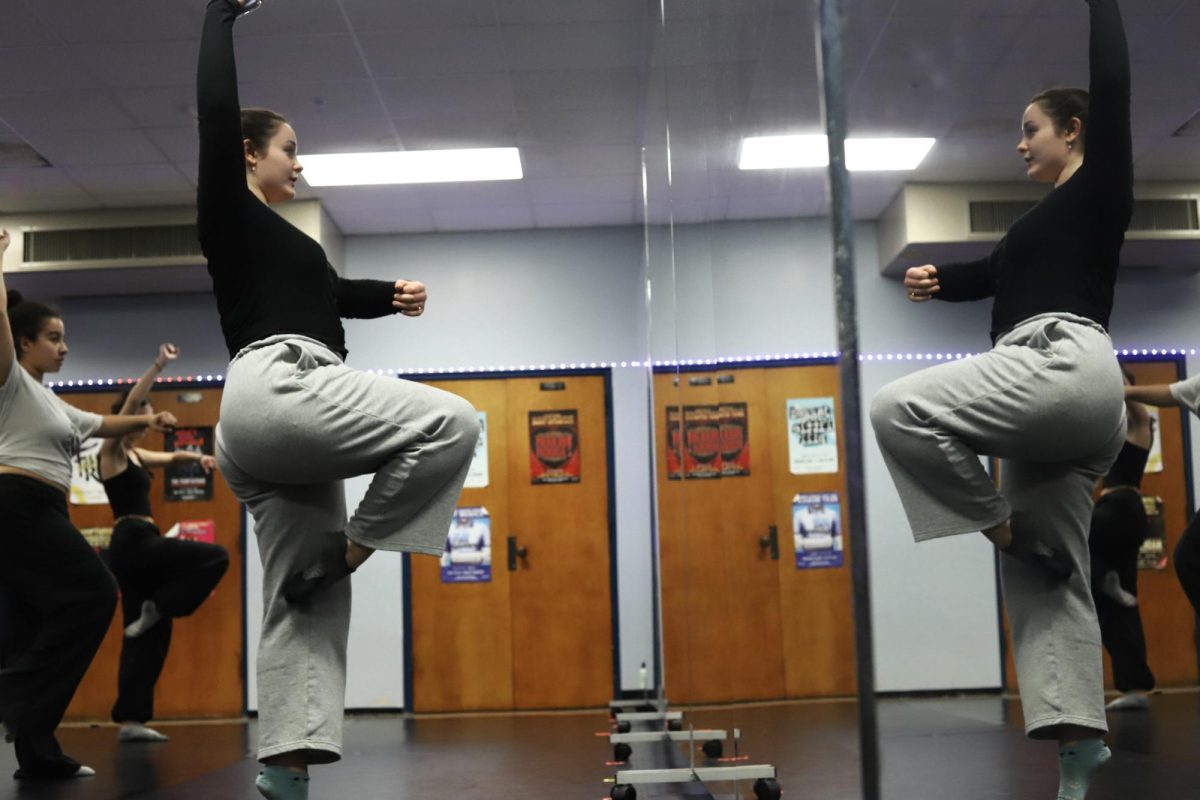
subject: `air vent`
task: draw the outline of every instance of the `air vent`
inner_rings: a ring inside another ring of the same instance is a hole
[[[172,224],[151,226],[29,231],[24,234],[24,265],[31,266],[54,263],[59,264],[110,262],[133,262],[202,257],[195,224]]]
[[[1187,199],[1148,199],[1135,201],[1132,218],[1129,230],[1136,232],[1188,231],[1200,231],[1200,213],[1195,200]],[[980,234],[1004,234],[1018,218],[1036,205],[1034,201],[971,201],[969,205],[970,211],[970,232]]]

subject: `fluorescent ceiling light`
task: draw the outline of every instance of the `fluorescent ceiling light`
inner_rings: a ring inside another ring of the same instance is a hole
[[[817,168],[828,166],[828,143],[825,135],[782,135],[776,136],[747,137],[743,139],[738,166],[743,170],[798,168]],[[913,170],[920,164],[936,141],[930,138],[851,138],[846,141],[847,168],[852,171],[876,171]]]
[[[518,148],[481,148],[473,149],[378,152],[300,156],[303,167],[302,177],[312,186],[372,185],[519,180],[523,175]]]

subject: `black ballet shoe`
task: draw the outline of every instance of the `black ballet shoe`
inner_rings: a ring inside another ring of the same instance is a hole
[[[244,16],[262,7],[263,0],[244,0],[244,2],[239,2],[239,0],[228,0],[231,4],[235,6],[237,11],[240,16]]]
[[[307,569],[293,573],[283,583],[283,594],[288,603],[297,604],[305,602],[315,594],[342,580],[355,571],[346,563],[347,539],[341,531],[324,533],[318,548],[316,561]]]
[[[1049,547],[1032,535],[1021,533],[1018,526],[1012,525],[1012,540],[1009,546],[1001,550],[1002,553],[1039,568],[1058,581],[1066,581],[1074,572],[1074,564],[1067,556]]]

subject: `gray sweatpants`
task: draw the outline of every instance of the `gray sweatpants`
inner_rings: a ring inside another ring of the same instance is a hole
[[[342,581],[301,605],[290,605],[281,594],[286,577],[313,564],[316,534],[343,529],[349,539],[372,548],[440,555],[480,432],[474,407],[458,396],[413,382],[367,374],[349,368],[323,344],[305,337],[285,335],[267,338],[240,351],[228,367],[217,435],[218,461],[224,477],[253,517],[263,571],[264,615],[258,662],[260,758],[306,749],[310,763],[327,763],[340,759],[351,598],[350,580]],[[347,521],[342,481],[348,477],[374,473],[373,481],[354,515]]]
[[[917,541],[979,531],[1007,520],[1073,560],[1076,570],[1068,581],[1052,582],[1040,569],[1009,557],[1001,557],[1001,577],[1011,626],[1027,734],[1034,738],[1054,738],[1056,725],[1075,725],[1106,731],[1100,632],[1089,585],[1088,531],[1095,483],[1115,459],[1126,436],[1122,379],[1109,336],[1095,323],[1067,313],[1032,317],[1001,337],[991,351],[973,358],[950,362],[904,377],[884,387],[873,399],[870,415],[879,444]],[[980,462],[979,455],[1002,458],[1000,491]]]

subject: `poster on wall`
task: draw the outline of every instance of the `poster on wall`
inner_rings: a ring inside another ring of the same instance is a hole
[[[109,549],[111,543],[112,531],[112,527],[87,527],[78,529],[89,545],[94,548],[97,552]]]
[[[485,583],[491,581],[491,534],[490,515],[485,507],[456,508],[451,524],[441,562],[441,581],[445,584],[468,583]]]
[[[716,405],[704,405],[702,406],[684,406],[683,413],[684,474],[686,479],[705,479],[720,478],[722,474],[720,415],[720,407]]]
[[[1162,571],[1167,567],[1168,557],[1166,548],[1165,531],[1165,518],[1163,512],[1163,501],[1161,497],[1153,496],[1141,496],[1147,517],[1147,535],[1138,551],[1137,562],[1138,569],[1145,570]]]
[[[720,425],[721,477],[737,477],[750,475],[750,452],[748,430],[748,407],[746,403],[721,404],[719,412]]]
[[[1159,409],[1151,406],[1145,406],[1150,416],[1152,435],[1152,442],[1146,467],[1144,473],[1160,473],[1164,470]]]
[[[70,491],[70,502],[75,505],[107,505],[108,499],[100,477],[99,456],[102,439],[94,438],[84,441],[72,460],[72,471]]]
[[[164,471],[165,478],[164,483],[165,498],[168,502],[191,501],[210,501],[213,496],[213,475],[206,473],[198,461],[189,461],[181,464],[169,464]],[[176,428],[165,435],[165,450],[169,452],[187,451],[209,455],[213,454],[214,437],[212,426],[205,427],[182,427]]]
[[[531,484],[559,484],[580,482],[580,461],[578,414],[577,410],[529,411]]]
[[[667,439],[667,450],[666,461],[668,480],[681,480],[683,476],[682,412],[682,408],[676,406],[667,407],[666,429]]]
[[[843,566],[843,540],[841,522],[840,500],[838,493],[814,493],[810,494],[798,494],[794,497],[792,511],[794,542],[797,569],[831,568]]]
[[[835,403],[832,397],[787,399],[787,415],[790,473],[795,475],[837,473],[839,468],[837,443]]]
[[[163,534],[165,538],[176,538],[187,541],[193,541],[211,544],[215,542],[215,520],[182,520],[173,525],[167,532]]]
[[[468,473],[464,488],[486,488],[489,484],[489,461],[487,416],[486,412],[477,412],[480,425],[480,434]]]

